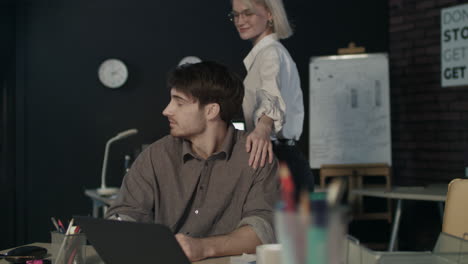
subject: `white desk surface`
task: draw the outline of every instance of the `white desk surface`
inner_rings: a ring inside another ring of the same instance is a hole
[[[86,257],[87,255],[86,263],[88,264],[104,264],[104,263],[97,254],[95,250],[92,246],[88,245],[86,249]],[[220,258],[215,258],[203,260],[201,261],[193,262],[193,264],[229,264],[230,262],[230,257],[222,257]],[[50,243],[34,243],[30,244],[27,245],[39,246],[45,248],[50,251]],[[0,264],[12,264],[3,259],[0,259]],[[11,249],[7,249],[5,250],[1,250],[0,253],[5,253]]]
[[[367,196],[386,198],[395,199],[414,200],[435,201],[441,202],[445,202],[448,186],[448,184],[439,184],[435,185],[421,186],[414,187],[394,186],[391,190],[387,190],[384,188],[369,188],[355,189],[350,192],[353,194]]]

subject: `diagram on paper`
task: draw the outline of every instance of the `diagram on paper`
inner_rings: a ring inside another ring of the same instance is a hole
[[[387,163],[391,166],[391,141],[388,72],[388,64],[375,60],[328,60],[312,62],[310,66],[309,131],[309,159],[312,168],[318,168],[323,164]]]

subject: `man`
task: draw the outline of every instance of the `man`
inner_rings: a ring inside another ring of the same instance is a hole
[[[235,130],[231,123],[232,117],[240,111],[244,92],[242,81],[225,67],[213,62],[202,62],[195,64],[186,64],[175,69],[169,77],[168,85],[171,89],[171,100],[162,113],[169,121],[171,135],[164,137],[146,148],[134,163],[128,174],[124,177],[119,197],[108,210],[107,217],[111,218],[117,215],[124,220],[161,223],[166,225],[176,234],[176,238],[189,259],[193,261],[211,257],[255,252],[256,246],[262,243],[273,243],[275,239],[272,222],[273,205],[277,197],[278,186],[276,161],[262,168],[254,169],[248,165],[249,155],[245,150],[246,136],[244,132]]]

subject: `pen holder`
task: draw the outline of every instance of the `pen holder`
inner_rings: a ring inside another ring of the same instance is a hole
[[[281,254],[282,263],[287,264],[306,264],[306,231],[308,227],[308,219],[304,216],[302,216],[295,212],[277,211],[275,213],[275,227],[278,240],[282,247]]]
[[[66,235],[62,233],[55,231],[51,231],[51,247],[52,263],[57,264],[85,264],[86,260],[86,243],[87,239],[84,233]]]
[[[275,211],[275,228],[278,240],[282,247],[282,264],[332,264],[345,263],[344,246],[347,230],[348,223],[345,208],[337,208],[332,210],[328,210],[321,212],[313,212],[306,215],[296,212]]]
[[[327,245],[328,263],[330,264],[347,263],[346,247],[347,243],[348,224],[349,224],[351,218],[349,208],[345,206],[338,206],[328,211],[328,229],[327,236],[328,238]]]

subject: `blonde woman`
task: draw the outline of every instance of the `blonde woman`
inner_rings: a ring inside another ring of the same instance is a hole
[[[296,145],[302,133],[304,114],[303,97],[297,68],[289,53],[278,40],[288,38],[293,34],[283,5],[282,0],[232,0],[232,10],[229,15],[242,39],[251,41],[253,48],[243,61],[248,74],[244,80],[245,94],[243,101],[243,110],[246,123],[246,129],[250,132],[246,144],[246,149],[250,154],[249,165],[253,167],[264,166],[267,161],[271,163],[273,159],[273,152],[280,159],[287,163],[292,172],[299,189],[307,187],[313,188],[313,179],[308,161],[304,157]]]

